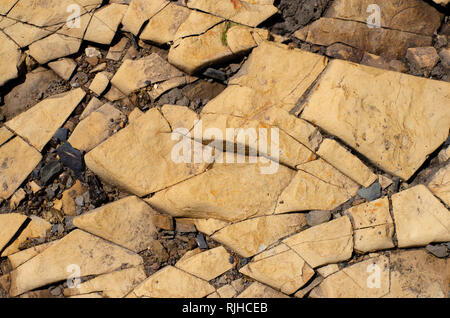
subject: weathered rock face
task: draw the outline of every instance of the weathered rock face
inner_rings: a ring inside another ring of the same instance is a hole
[[[155,298],[202,298],[214,292],[215,288],[207,282],[172,266],[168,266],[154,274],[148,278],[134,289],[127,297],[130,298],[150,297]]]
[[[35,149],[24,141],[19,137],[15,137],[0,147],[0,194],[0,199],[6,199],[10,197],[25,179],[38,164],[42,158],[41,154]]]
[[[420,167],[428,155],[446,140],[450,126],[450,110],[447,106],[450,100],[446,93],[450,88],[450,84],[438,81],[432,81],[403,74],[362,66],[334,59],[330,64],[307,100],[301,117],[319,126],[330,133],[335,135],[383,169],[406,180]]]
[[[206,169],[206,164],[175,163],[171,157],[172,148],[178,143],[172,140],[170,126],[157,109],[150,110],[128,126],[85,155],[86,166],[105,180],[139,196],[145,196],[192,177]]]
[[[27,111],[7,122],[5,125],[17,134],[25,139],[38,150],[41,151],[54,134],[58,128],[62,126],[65,121],[85,96],[85,92],[81,88],[50,97],[39,103]]]
[[[76,62],[72,59],[68,58],[64,58],[47,64],[49,65],[48,66],[57,74],[63,79],[67,81],[70,79],[77,66]]]
[[[321,224],[303,231],[284,240],[283,243],[287,245],[305,260],[313,268],[326,264],[335,263],[349,259],[353,251],[353,240],[352,225],[347,215],[340,218],[323,224]]]
[[[79,51],[82,41],[82,40],[68,36],[55,33],[43,39],[33,43],[29,47],[30,51],[30,55],[35,59],[41,64],[44,64],[50,61],[73,54]]]
[[[450,163],[447,164],[438,171],[437,171],[428,184],[428,188],[432,191],[431,192],[439,198],[448,206],[450,206]]]
[[[448,242],[450,239],[450,213],[430,191],[423,185],[419,185],[398,193],[392,196],[393,213],[399,247],[424,246],[432,242]]]
[[[2,86],[8,81],[17,77],[18,73],[17,67],[21,56],[21,52],[19,47],[0,30],[0,41],[2,45],[0,49],[0,86]],[[13,61],[13,63],[10,62]]]
[[[86,213],[73,219],[73,224],[77,227],[100,237],[136,252],[140,252],[150,247],[154,240],[153,236],[156,232],[156,228],[153,221],[153,217],[156,213],[145,202],[134,196],[130,196]]]
[[[389,199],[386,197],[381,199],[377,200],[350,208],[345,213],[350,216],[353,224],[354,234],[354,247],[357,252],[370,252],[378,250],[393,248],[394,244],[392,239],[394,232],[394,225],[389,210]]]
[[[14,269],[21,265],[35,256],[42,252],[49,247],[57,242],[58,241],[52,241],[52,242],[39,245],[18,252],[10,255],[8,255],[8,260],[12,268],[13,269]]]
[[[147,0],[132,0],[123,18],[122,25],[123,23],[124,30],[128,31],[136,35],[138,34],[143,24],[170,3],[169,1],[165,0],[145,1]]]
[[[287,214],[289,215],[266,216],[255,218],[232,224],[221,229],[216,233],[212,235],[213,239],[229,247],[244,257],[250,257],[265,250],[280,239],[294,233],[298,232],[306,223],[304,214]]]
[[[81,271],[80,276],[98,275],[120,269],[125,264],[128,268],[142,264],[142,258],[138,255],[125,249],[112,244],[97,237],[80,230],[75,230],[56,243],[45,250],[40,254],[18,267],[10,273],[11,279],[11,284],[10,295],[16,296],[33,289],[55,282],[68,279],[74,269],[69,267],[72,263],[78,265]]]
[[[11,213],[9,214],[1,214],[0,219],[2,226],[0,232],[0,251],[2,251],[14,236],[23,224],[26,221],[27,217],[23,215],[15,213]]]
[[[84,36],[85,40],[102,44],[110,44],[113,39],[117,29],[123,18],[126,11],[127,11],[128,7],[127,5],[113,3],[98,10],[94,13]]]
[[[7,142],[9,140],[15,135],[11,132],[5,127],[1,127],[0,130],[0,146]]]

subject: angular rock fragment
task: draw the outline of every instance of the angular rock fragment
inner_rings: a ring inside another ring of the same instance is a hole
[[[406,55],[406,58],[411,66],[413,70],[418,71],[428,76],[433,68],[439,61],[439,56],[435,48],[431,46],[427,46],[429,47],[424,47],[408,48]]]
[[[9,203],[10,209],[11,211],[15,210],[19,205],[25,198],[26,196],[26,191],[21,188],[14,193],[10,199],[10,205]]]
[[[301,117],[319,126],[328,132],[338,137],[383,169],[406,180],[419,168],[429,154],[442,144],[447,138],[450,125],[450,110],[447,106],[450,100],[446,93],[450,88],[450,84],[440,81],[436,81],[359,65],[335,59],[329,65],[307,99]],[[393,83],[388,87],[385,83]]]
[[[98,96],[102,95],[104,91],[105,91],[109,84],[110,79],[112,78],[112,74],[111,74],[107,72],[99,72],[101,73],[97,73],[94,79],[89,87],[89,89],[93,92]]]
[[[335,263],[349,259],[353,251],[353,237],[352,224],[347,216],[342,217],[324,224],[318,225],[303,231],[284,240],[283,243],[288,246],[300,256],[313,268],[326,264]]]
[[[10,255],[8,255],[8,259],[9,263],[10,264],[12,269],[14,269],[26,262],[37,255],[42,252],[53,244],[57,242],[58,241],[52,241],[52,242],[39,245],[20,251]]]
[[[85,157],[87,167],[103,179],[126,190],[139,196],[143,196],[158,191],[192,177],[206,169],[206,164],[184,163],[175,163],[171,157],[171,152],[177,142],[171,139],[171,130],[169,125],[158,110],[155,108],[148,111],[128,126],[89,152]]]
[[[377,176],[355,156],[354,156],[336,141],[331,139],[325,139],[320,146],[317,154],[344,174],[364,187],[369,187],[373,182],[377,180]]]
[[[57,74],[63,79],[67,81],[70,79],[77,66],[76,62],[72,59],[68,58],[63,58],[56,61],[49,63],[48,66]]]
[[[44,64],[50,61],[63,57],[71,55],[78,52],[80,48],[82,41],[83,40],[55,33],[45,38],[35,42],[29,46],[30,51],[30,55],[40,64]]]
[[[394,225],[389,210],[389,200],[386,196],[385,198],[355,206],[345,211],[345,213],[351,217],[354,230],[354,247],[356,251],[363,253],[386,249],[393,248],[394,244],[392,239],[394,232]]]
[[[11,132],[5,127],[0,127],[0,146],[7,142],[9,140],[15,135]]]
[[[145,202],[134,196],[131,196],[98,208],[73,219],[73,224],[77,227],[104,239],[129,249],[135,252],[143,251],[149,247],[154,239],[153,236],[156,232],[156,228],[153,221],[153,217],[155,213]]]
[[[123,93],[127,95],[136,90],[160,82],[176,77],[184,76],[182,72],[171,66],[157,54],[155,53],[137,60],[127,60],[123,63],[110,82]]]
[[[37,149],[41,151],[54,134],[58,128],[62,126],[65,121],[85,96],[85,92],[80,88],[65,93],[59,94],[48,98],[37,104],[27,111],[4,124],[17,134],[27,140]]]
[[[348,200],[355,195],[358,189],[357,184],[321,159],[320,159],[297,166],[298,171],[295,176],[281,194],[278,198],[277,205],[275,212],[277,214],[296,211],[319,210],[332,210]]]
[[[183,259],[176,263],[175,267],[204,280],[209,281],[215,278],[229,270],[233,268],[233,264],[229,262],[230,255],[221,245],[219,247],[205,251],[200,253]]]
[[[127,297],[128,298],[150,297],[155,298],[202,298],[214,292],[215,288],[207,282],[172,266],[167,266],[154,274],[148,278],[134,289]]]
[[[192,110],[186,107],[174,105],[164,105],[161,109],[161,113],[168,122],[172,130],[174,131],[178,128],[184,128],[190,131],[194,127],[195,121],[199,119],[198,115]]]
[[[2,225],[0,232],[0,251],[3,251],[6,246],[14,236],[28,218],[24,215],[16,213],[9,213],[7,214],[0,214],[0,221]]]
[[[448,206],[450,206],[450,163],[447,163],[445,166],[438,170],[427,185],[431,192],[444,202]]]
[[[80,230],[75,230],[27,262],[21,265],[11,272],[11,282],[10,295],[14,297],[30,290],[56,282],[68,279],[75,269],[73,266],[69,266],[74,264],[78,266],[80,270],[80,276],[97,275],[114,271],[124,266],[131,267],[140,265],[143,261],[139,255]]]
[[[134,288],[144,280],[146,279],[146,275],[143,266],[138,266],[136,267],[130,268],[109,273],[98,276],[79,285],[75,288],[68,288],[64,289],[64,295],[67,297],[79,295],[84,295],[96,292],[100,293],[102,296],[110,298],[121,298],[125,296]]]
[[[68,141],[73,147],[79,150],[87,152],[94,148],[109,137],[118,126],[118,122],[123,115],[122,113],[113,106],[109,104],[106,104],[93,112],[78,124]]]
[[[288,295],[293,293],[309,281],[309,279],[314,275],[314,271],[294,250],[290,249],[289,250],[278,253],[272,256],[265,257],[252,262],[240,269],[241,273],[272,287]]]
[[[125,5],[113,3],[103,7],[95,12],[91,20],[84,36],[84,40],[85,40],[102,44],[110,44],[114,37],[117,29],[123,18],[129,6]]]
[[[91,113],[99,108],[104,105],[104,103],[94,96],[89,102],[88,104],[80,116],[80,118],[78,119],[82,120],[84,119],[91,114]]]
[[[306,225],[305,216],[299,213],[294,214],[271,216],[264,216],[250,219],[227,226],[215,233],[211,238],[230,248],[244,257],[250,257],[265,250],[280,239],[300,231],[301,228]]]
[[[288,298],[288,296],[284,294],[258,282],[254,282],[235,298]]]
[[[216,25],[224,21],[224,19],[216,16],[199,11],[195,10],[191,10],[189,15],[178,28],[173,36],[173,40],[175,40],[190,36],[199,35],[204,33]],[[150,21],[149,25],[152,25],[152,21]],[[145,33],[147,29],[145,29],[143,33]]]
[[[18,75],[18,69],[17,69],[21,54],[20,48],[0,30],[0,42],[3,44],[0,48],[0,86],[2,86],[8,81],[17,77]]]
[[[38,164],[42,158],[41,154],[19,137],[15,137],[0,147],[0,199],[8,199]]]
[[[423,185],[419,185],[398,193],[392,196],[393,215],[395,223],[398,242],[398,247],[424,246],[433,242],[446,242],[450,241],[450,213],[436,197]]]
[[[170,3],[169,1],[165,0],[155,0],[151,1],[143,0],[131,0],[127,10],[123,18],[122,22],[124,30],[132,33],[137,36],[139,32],[144,23],[152,17]]]
[[[123,52],[125,49],[128,43],[128,38],[124,37],[115,45],[110,47],[110,48],[107,54],[106,59],[114,60],[115,61],[119,61],[122,56]]]
[[[230,224],[229,222],[211,218],[207,218],[209,219],[194,219],[194,223],[197,230],[210,236],[221,229]]]

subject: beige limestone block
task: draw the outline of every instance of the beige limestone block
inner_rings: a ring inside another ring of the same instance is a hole
[[[285,45],[265,41],[253,50],[249,58],[236,75],[230,79],[229,84],[245,86],[255,89],[258,93],[266,96],[272,104],[289,111],[294,108],[300,98],[325,68],[328,60],[322,56],[297,49],[290,49]]]
[[[80,88],[64,93],[52,96],[42,101],[23,113],[22,113],[4,124],[17,134],[27,140],[40,152],[55,133],[63,124],[85,96],[85,92]]]
[[[255,0],[238,0],[234,1],[224,0],[211,1],[207,0],[189,0],[187,3],[188,7],[196,9],[242,24],[255,27],[269,18],[279,11],[273,4],[273,1],[261,0],[253,1]]]
[[[432,36],[435,31],[441,26],[442,14],[436,9],[425,2],[420,0],[403,0],[397,1],[371,0],[339,0],[333,2],[325,15],[327,17],[361,22],[366,23],[369,15],[368,11],[369,6],[375,4],[379,6],[382,14],[381,27],[391,29],[414,33],[423,34]],[[422,21],[422,23],[411,23],[411,21]]]
[[[352,255],[353,249],[353,240],[352,225],[348,216],[344,216],[335,220],[312,227],[286,239],[283,242],[301,256],[310,266],[314,268],[331,263],[335,263],[349,259]]]
[[[220,220],[212,218],[207,218],[209,219],[194,219],[194,223],[197,230],[210,236],[212,235],[221,229],[225,227],[231,223]]]
[[[42,158],[41,154],[19,137],[15,137],[1,147],[0,148],[0,199],[6,199],[10,197],[37,165]]]
[[[241,54],[246,52],[250,50],[258,45],[253,37],[253,29],[249,27],[241,25],[236,25],[230,27],[226,34],[226,41],[231,51],[235,54]],[[268,38],[264,39],[268,41]]]
[[[110,243],[102,239],[80,230],[75,230],[70,233],[59,241],[25,263],[21,265],[11,272],[11,285],[10,294],[14,297],[30,290],[56,282],[68,279],[74,269],[67,268],[73,264],[78,265],[81,271],[80,276],[98,275],[116,270],[124,266],[130,267],[139,265],[143,263],[142,257],[130,251]]]
[[[8,260],[11,265],[12,269],[14,269],[23,264],[37,255],[58,241],[52,241],[52,242],[39,245],[20,251],[10,255],[8,255]]]
[[[29,217],[31,220],[30,222],[14,241],[11,245],[10,245],[2,252],[0,256],[5,257],[20,251],[20,247],[22,243],[24,243],[28,240],[40,238],[45,238],[49,232],[52,226],[53,225],[43,219],[33,215]]]
[[[0,48],[0,86],[2,86],[8,81],[17,77],[18,75],[18,71],[17,67],[21,56],[21,51],[19,47],[0,30],[0,41],[2,44]]]
[[[58,75],[63,79],[67,81],[70,79],[77,66],[76,62],[72,59],[68,58],[63,58],[53,62],[51,62],[47,65]]]
[[[0,214],[0,224],[2,225],[0,229],[0,250],[2,251],[14,236],[27,219],[28,218],[24,215],[16,213],[9,213],[5,214]]]
[[[82,41],[83,40],[55,33],[47,37],[35,42],[29,46],[30,55],[40,64],[44,64],[50,61],[63,57],[71,55],[78,52]]]
[[[221,246],[205,251],[187,258],[187,259],[177,262],[176,267],[186,272],[204,280],[209,281],[215,278],[229,270],[233,268],[233,264],[229,262],[230,254]]]
[[[322,276],[325,278],[338,271],[339,271],[339,266],[336,264],[330,264],[319,268],[317,268],[317,272]]]
[[[183,6],[178,5],[173,3],[169,3],[169,4],[151,18],[149,22],[140,35],[140,39],[144,40],[148,40],[157,44],[163,45],[174,40],[178,29],[185,21],[189,16],[191,14],[191,10]]]
[[[89,89],[97,95],[99,96],[102,95],[108,86],[113,75],[107,72],[99,72],[101,73],[97,73],[90,86],[89,85]]]
[[[39,40],[53,33],[52,31],[39,27],[17,21],[6,17],[3,22],[2,20],[3,32],[11,38],[20,48],[24,48],[28,46],[34,42]],[[8,23],[8,25],[5,24]]]
[[[227,164],[215,164],[213,168],[195,177],[156,193],[152,198],[145,200],[156,209],[177,217],[215,218],[225,221],[234,221],[243,220],[251,217],[272,214],[275,207],[276,201],[281,192],[287,185],[295,172],[288,168],[280,165],[277,172],[273,174],[262,174],[260,169],[266,167],[260,163],[253,164],[249,163],[238,164],[234,163]],[[239,184],[239,189],[235,186]]]
[[[450,267],[449,258],[445,259],[439,259],[429,254],[424,250],[400,250],[390,254],[391,275],[390,282],[390,293],[384,296],[388,298],[448,298],[450,273]]]
[[[68,140],[69,143],[75,148],[79,150],[88,152],[108,138],[118,126],[118,121],[122,118],[123,114],[113,106],[109,104],[106,104],[94,111],[87,117],[78,124]]]
[[[138,89],[151,85],[155,83],[164,81],[175,77],[179,77],[183,75],[181,72],[174,67],[170,65],[162,58],[157,54],[155,53],[137,60],[125,60],[110,82],[123,93],[127,95]]]
[[[386,171],[405,179],[410,178],[430,154],[446,140],[450,126],[449,90],[450,84],[445,82],[431,80],[360,65],[340,60],[333,60],[323,74],[306,101],[302,117],[341,139],[347,144]]]
[[[232,224],[221,229],[212,236],[213,239],[228,247],[239,254],[244,257],[250,257],[265,250],[280,239],[300,231],[306,224],[306,218],[302,213],[295,214],[268,216],[259,217]]]
[[[395,223],[398,242],[398,247],[424,246],[432,242],[446,242],[450,241],[450,213],[436,197],[422,184],[392,195],[393,216]]]
[[[441,199],[447,206],[450,206],[450,163],[447,163],[446,165],[437,171],[428,184],[428,187],[434,195]]]
[[[239,270],[241,273],[250,277],[260,282],[270,286],[288,295],[293,293],[309,281],[309,279],[314,275],[314,271],[294,250],[290,249],[284,252],[255,261],[253,261]]]
[[[278,199],[278,203],[275,212],[277,214],[296,211],[319,210],[332,210],[348,200],[356,194],[359,187],[355,182],[341,173],[333,167],[321,159],[320,159],[297,166],[298,171],[295,176],[287,187],[283,191]]]
[[[235,298],[289,298],[288,296],[284,294],[265,285],[258,282],[254,282]]]
[[[192,74],[212,64],[222,62],[230,58],[233,54],[232,52],[224,41],[224,35],[227,31],[227,23],[225,22],[213,27],[201,35],[188,37],[176,40],[169,50],[168,61],[173,65],[187,73]]]
[[[143,201],[133,195],[106,205],[74,218],[72,223],[77,227],[102,238],[136,252],[140,252],[151,246],[151,242],[155,239],[153,237],[156,232],[156,228],[153,221],[153,216],[155,213],[152,208]]]
[[[146,0],[132,0],[130,3],[122,21],[123,27],[124,30],[132,33],[137,36],[139,32],[144,23],[156,14],[171,2],[164,0],[154,0],[150,1]]]
[[[121,270],[101,275],[82,283],[75,288],[68,288],[64,289],[64,294],[66,297],[89,294],[95,292],[99,292],[102,296],[110,298],[121,298],[125,296],[139,284],[147,278],[143,266],[140,266]]]
[[[113,39],[116,33],[116,31],[124,16],[128,8],[128,5],[116,4],[113,3],[105,6],[95,12],[84,35],[84,40],[102,44],[106,44],[109,45]]]
[[[317,154],[344,174],[359,184],[366,188],[368,187],[377,180],[377,176],[359,159],[348,151],[336,141],[332,139],[325,139],[321,144]]]
[[[9,140],[15,135],[4,126],[2,127],[0,127],[0,146],[7,142]]]
[[[104,103],[94,96],[93,96],[84,110],[80,116],[80,120],[82,120],[89,116],[91,113],[99,108],[104,105]]]
[[[317,287],[310,292],[310,297],[315,298],[379,298],[384,296],[389,293],[390,285],[390,269],[389,258],[385,256],[373,258],[349,266],[329,276]]]
[[[328,46],[337,43],[342,43],[368,52],[373,54],[382,56],[390,60],[403,58],[406,52],[409,47],[419,47],[430,46],[433,38],[429,35],[424,35],[384,28],[369,28],[367,24],[353,21],[322,17],[303,28],[295,32],[294,36],[301,40],[319,45]],[[396,46],[391,44],[396,42]]]
[[[171,132],[169,124],[162,116],[158,109],[154,108],[148,111],[129,125],[89,152],[85,157],[87,167],[106,181],[139,196],[144,196],[171,186],[205,171],[206,164],[184,163],[176,163],[171,156],[172,150],[178,142],[171,139]]]
[[[161,108],[161,112],[164,117],[168,122],[173,132],[177,128],[185,128],[190,131],[194,126],[195,120],[199,120],[199,116],[194,111],[189,108],[184,106],[170,105],[166,104]]]
[[[127,297],[132,298],[148,297],[157,298],[202,298],[214,292],[215,288],[207,282],[172,266],[167,266],[154,274],[148,278],[134,289]]]
[[[216,16],[199,11],[195,10],[191,10],[189,15],[178,28],[174,36],[174,40],[179,39],[189,36],[197,35],[201,35],[214,26],[224,21],[224,19]]]

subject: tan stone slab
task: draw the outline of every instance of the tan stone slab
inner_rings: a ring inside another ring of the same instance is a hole
[[[69,143],[75,148],[82,151],[89,151],[94,148],[112,135],[114,130],[119,128],[119,122],[123,115],[120,111],[110,104],[106,104],[93,112],[78,124],[68,140]]]
[[[68,279],[74,272],[68,271],[68,266],[74,264],[78,265],[81,271],[80,276],[98,275],[116,270],[120,268],[124,265],[130,267],[139,265],[143,263],[142,257],[128,250],[127,250],[80,230],[75,230],[56,243],[45,250],[27,262],[21,265],[10,273],[11,277],[11,287],[10,292],[11,296],[16,296],[33,289],[63,280]]]
[[[143,266],[138,266],[136,267],[130,268],[109,273],[98,276],[79,285],[75,288],[68,288],[64,289],[64,293],[65,297],[72,296],[89,294],[98,291],[102,296],[110,298],[121,298],[125,296],[140,283],[146,279],[146,275]]]
[[[149,22],[140,35],[140,39],[144,40],[148,40],[161,45],[165,44],[174,40],[178,29],[191,14],[191,10],[183,6],[178,5],[173,3],[169,3],[169,4],[151,18]]]
[[[112,77],[112,74],[105,71],[106,72],[103,72],[97,73],[89,87],[89,89],[97,95],[99,96],[102,95],[108,86]]]
[[[152,17],[167,5],[171,2],[164,0],[156,0],[152,1],[142,0],[131,0],[127,10],[123,18],[122,22],[124,30],[132,33],[137,36],[139,32],[144,23]]]
[[[436,197],[423,185],[419,185],[398,193],[392,196],[393,215],[395,223],[398,247],[424,246],[432,242],[446,242],[450,241],[450,213]]]
[[[52,226],[50,223],[43,219],[32,215],[30,217],[31,221],[15,240],[12,244],[7,247],[1,254],[0,256],[5,257],[20,251],[20,246],[28,240],[40,238],[45,238],[49,232]]]
[[[215,278],[229,270],[233,268],[233,264],[229,262],[230,258],[230,254],[221,246],[211,249],[206,251],[195,255],[188,258],[184,260],[177,262],[176,267],[186,272],[204,280],[209,281]]]
[[[5,214],[0,214],[0,224],[2,224],[0,231],[0,250],[3,250],[6,245],[7,245],[17,232],[27,219],[28,218],[24,215],[16,213],[9,213]]]
[[[178,142],[171,139],[170,128],[169,124],[162,116],[158,109],[154,108],[148,111],[132,123],[89,152],[85,157],[87,167],[103,179],[111,183],[139,196],[143,196],[158,191],[192,177],[206,169],[206,164],[175,163],[171,157],[171,151]]]
[[[104,103],[94,96],[93,96],[84,110],[80,116],[80,120],[82,120],[89,116],[91,113],[99,108],[104,105]]]
[[[309,281],[309,280],[314,274],[314,270],[292,249],[257,261],[253,261],[239,270],[241,273],[250,277],[260,282],[270,286],[288,295],[293,293]]]
[[[347,144],[386,171],[405,179],[409,179],[425,160],[427,156],[443,143],[447,138],[450,125],[450,110],[448,106],[450,99],[447,93],[450,89],[450,83],[431,80],[360,65],[340,60],[333,60],[323,74],[306,101],[302,117],[341,139]]]
[[[376,181],[378,177],[360,160],[336,141],[332,139],[324,139],[317,153],[317,154],[347,176],[361,185],[366,188]]]
[[[115,60],[113,61],[118,61],[120,60],[128,43],[129,39],[126,37],[122,37],[120,41],[116,44],[115,45],[110,47],[106,57],[106,59]]]
[[[188,7],[196,9],[216,15],[238,23],[255,27],[275,14],[279,10],[273,5],[273,1],[269,0],[239,0],[235,1],[221,0],[214,1],[202,0],[189,0],[187,3]]]
[[[280,292],[269,287],[258,282],[254,282],[239,295],[235,298],[289,298],[288,296]]]
[[[63,79],[67,81],[70,79],[77,66],[76,62],[72,59],[68,58],[64,58],[50,63],[47,65],[57,74]]]
[[[371,0],[339,0],[333,2],[325,15],[325,17],[342,19],[367,23],[368,18],[373,11],[368,7],[375,4],[379,6],[382,17],[380,20],[382,28],[393,29],[408,32],[428,35],[432,36],[435,31],[441,26],[442,14],[436,9],[425,2],[420,0],[403,0],[397,1]],[[411,21],[421,21],[421,23],[411,23]]]
[[[8,255],[8,260],[11,265],[12,269],[14,269],[23,264],[43,251],[58,241],[52,241],[52,242],[39,245],[26,249],[10,255]]]
[[[390,284],[390,293],[384,296],[388,298],[448,298],[450,273],[450,269],[449,259],[439,259],[429,254],[424,250],[404,250],[394,252],[390,254],[391,273]]]
[[[9,140],[15,135],[11,132],[5,127],[0,127],[0,146],[7,142]]]
[[[0,14],[3,15],[7,14],[11,9],[18,1],[19,0],[5,0],[0,3]]]
[[[272,104],[289,111],[293,108],[301,97],[324,69],[327,64],[327,58],[308,52],[297,49],[290,49],[285,45],[265,41],[253,50],[247,62],[242,66],[240,70],[228,83],[249,87],[255,89],[259,94],[264,95],[270,100]]]
[[[290,169],[280,165],[277,172],[273,174],[262,174],[260,169],[264,167],[262,163],[253,164],[247,162],[243,164],[232,163],[226,164],[215,164],[213,168],[195,177],[156,193],[152,198],[145,200],[157,210],[162,211],[176,217],[216,218],[225,221],[236,221],[246,219],[250,217],[271,214],[274,210],[277,198],[281,192],[287,185],[295,172]],[[241,186],[236,188],[237,183]]]
[[[195,219],[194,222],[196,229],[201,232],[211,236],[212,235],[216,232],[230,224],[231,223],[220,220],[212,218],[207,218],[209,219]]]
[[[136,90],[151,85],[155,83],[164,81],[175,77],[179,77],[183,75],[179,70],[170,65],[156,53],[150,55],[137,60],[125,60],[110,82],[123,93],[127,95]]]
[[[131,196],[106,205],[74,218],[73,223],[75,226],[88,232],[136,252],[142,251],[151,246],[151,242],[155,239],[153,237],[156,232],[156,228],[153,221],[153,215],[156,213],[145,202],[134,196]]]
[[[0,199],[6,199],[10,197],[37,165],[42,158],[41,154],[19,137],[16,137],[0,147],[0,185],[1,183],[0,192]]]
[[[28,46],[34,42],[39,40],[53,33],[52,31],[14,20],[6,17],[4,21],[2,21],[3,31],[6,34],[21,48]]]
[[[294,294],[294,297],[299,298],[303,298],[312,290],[316,287],[323,281],[323,277],[319,276],[313,279],[307,286],[301,289]]]
[[[154,85],[149,93],[148,93],[150,97],[154,100],[156,99],[166,92],[174,88],[195,82],[198,78],[197,77],[189,76],[183,76],[181,77],[175,77],[163,82]]]
[[[18,75],[18,71],[17,67],[21,56],[20,48],[1,31],[0,32],[0,42],[3,44],[0,48],[0,86],[2,86],[8,81],[17,77]]]
[[[306,217],[302,214],[298,213],[294,214],[257,217],[224,227],[212,236],[213,239],[228,247],[239,254],[244,257],[250,257],[265,250],[280,239],[300,231],[302,227],[306,225]]]
[[[138,107],[135,107],[132,112],[128,115],[128,121],[131,123],[138,119],[140,117],[144,114]]]
[[[339,271],[339,266],[336,264],[330,264],[319,268],[317,268],[317,272],[322,276],[325,278],[338,271]]]
[[[70,37],[79,39],[83,39],[85,33],[93,18],[93,16],[92,12],[88,12],[90,13],[81,14],[77,23],[79,23],[79,28],[78,26],[74,27],[72,27],[72,25],[68,23],[67,22],[63,24],[61,28],[56,31],[56,33]]]
[[[29,46],[30,55],[40,64],[44,64],[48,62],[56,59],[74,54],[78,52],[80,48],[82,40],[75,38],[55,33],[47,37],[35,42]]]
[[[240,25],[235,25],[230,27],[226,34],[226,42],[231,51],[235,54],[242,54],[250,50],[258,45],[253,36],[254,29],[246,26]],[[269,32],[265,35],[268,35],[262,40],[269,40]]]
[[[34,106],[30,109],[4,124],[18,135],[28,140],[37,150],[41,151],[54,134],[63,124],[85,96],[85,92],[80,88],[64,93],[52,96],[42,101]]]
[[[278,199],[278,203],[275,212],[277,214],[296,211],[319,210],[332,210],[348,200],[356,194],[359,187],[355,182],[341,173],[333,167],[321,159],[320,159],[297,166],[298,171],[295,176],[287,187],[283,191]]]
[[[191,10],[189,15],[178,28],[173,38],[178,39],[183,38],[188,36],[199,35],[206,32],[206,31],[223,21],[224,19],[216,16],[199,11]]]
[[[170,105],[164,105],[161,109],[161,113],[168,122],[173,132],[177,128],[185,128],[191,130],[194,126],[195,120],[199,120],[199,116],[194,111],[189,108],[184,106]]]
[[[424,35],[383,28],[369,28],[366,23],[362,23],[353,21],[322,17],[294,33],[295,37],[301,40],[319,45],[329,46],[335,43],[341,43],[390,59],[401,59],[406,54],[406,50],[410,47],[417,47],[430,46],[432,43],[432,37],[428,35]],[[396,42],[396,46],[391,44]]]
[[[434,195],[441,199],[447,206],[450,206],[450,163],[447,163],[446,165],[437,171],[428,184],[428,187]]]
[[[390,269],[389,258],[385,256],[381,256],[376,258],[372,258],[365,261],[354,264],[343,269],[329,276],[317,287],[310,292],[310,297],[315,298],[378,298],[384,296],[389,293],[390,285]]]
[[[283,242],[297,253],[313,268],[323,265],[347,260],[352,256],[353,248],[353,240],[352,225],[348,216],[344,216],[329,222],[318,225],[303,231],[284,240]]]
[[[214,292],[215,288],[207,282],[203,280],[171,266],[167,266],[151,276],[133,290],[127,297],[132,298],[146,297],[159,298],[202,298]]]
[[[116,4],[113,3],[105,6],[95,12],[84,35],[84,40],[102,44],[106,44],[109,45],[113,39],[116,33],[116,31],[124,16],[128,9],[128,5]]]

